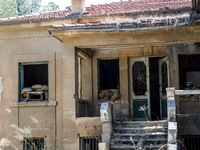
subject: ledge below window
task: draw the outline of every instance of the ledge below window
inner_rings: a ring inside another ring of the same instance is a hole
[[[11,107],[45,107],[52,106],[56,106],[57,102],[56,104],[56,101],[29,101],[25,102],[13,102],[11,103]]]

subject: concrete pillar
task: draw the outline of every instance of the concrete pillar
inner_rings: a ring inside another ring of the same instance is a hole
[[[99,150],[109,150],[109,145],[112,133],[112,120],[111,105],[109,102],[105,102],[107,103],[102,103],[101,105],[100,112],[101,116],[102,130],[102,143],[99,143]]]
[[[176,113],[175,96],[175,88],[167,88],[167,105],[168,109],[167,107],[168,113],[168,150],[177,150],[177,145],[176,141],[177,137],[177,130]]]
[[[168,121],[172,122],[176,122],[176,112],[175,97],[175,88],[167,88],[167,105],[168,109],[167,107],[168,113]]]

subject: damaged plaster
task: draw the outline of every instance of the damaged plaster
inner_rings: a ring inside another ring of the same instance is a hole
[[[0,77],[0,101],[1,103],[1,98],[2,96],[1,97],[3,89],[2,81],[2,77]]]
[[[178,26],[188,24],[190,23],[190,18],[191,14],[189,13],[185,13],[183,14],[175,15],[159,16],[141,17],[136,19],[132,18],[127,18],[113,19],[109,19],[103,22],[103,24],[117,24],[115,25],[119,26],[124,23],[129,23],[133,24],[135,28],[142,24],[147,24],[152,27],[156,26],[158,24],[164,23],[169,26]]]

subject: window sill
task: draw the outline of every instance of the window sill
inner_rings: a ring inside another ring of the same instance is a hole
[[[56,101],[28,101],[26,102],[13,102],[11,103],[11,107],[43,107],[56,106]]]

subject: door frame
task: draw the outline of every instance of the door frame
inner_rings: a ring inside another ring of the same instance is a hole
[[[149,62],[148,57],[129,57],[128,62],[129,60],[129,65],[128,65],[129,67],[128,71],[129,76],[128,81],[129,79],[129,96],[130,104],[131,104],[129,108],[130,110],[130,114],[131,118],[133,118],[135,120],[144,120],[146,119],[151,120],[151,116],[150,114],[151,110],[150,105],[150,97],[149,90],[150,92],[149,79]],[[133,79],[131,75],[132,73],[132,67],[134,63],[136,63],[137,62],[143,62],[145,64],[146,68],[146,91],[144,95],[142,95],[136,96],[134,92],[133,91]],[[147,99],[147,111],[149,113],[145,115],[147,115],[146,117],[148,118],[134,118],[133,107],[134,107],[133,105],[134,101],[138,101],[140,99],[142,100]],[[136,99],[134,100],[133,101],[133,96]]]
[[[148,120],[151,120],[151,108],[150,91],[150,79],[149,62],[149,58],[154,57],[158,57],[156,56],[153,56],[149,57],[129,57],[128,60],[128,72],[129,94],[129,98],[130,108],[129,106],[130,113],[130,117],[135,120],[143,120],[146,118],[134,118],[133,110],[134,108],[133,104],[135,99],[135,100],[140,99],[142,100],[143,99],[147,98],[147,104],[148,112],[147,116]],[[144,62],[144,63],[146,66],[146,93],[142,96],[136,96],[134,92],[133,91],[133,84],[132,71],[132,67],[135,62],[140,62],[140,61]],[[170,74],[169,57],[167,56],[159,56],[158,63],[159,71],[158,69],[159,77],[159,86],[160,86],[159,90],[159,94],[161,93],[161,89],[162,87],[161,83],[162,79],[161,70],[161,63],[165,61],[167,64],[167,71],[168,85],[169,88],[170,84]],[[162,99],[166,99],[166,94],[163,98],[160,94],[160,119],[167,119],[161,114],[163,113],[162,106]]]
[[[162,82],[162,78],[163,78],[161,70],[162,69],[161,67],[163,66],[160,66],[164,63],[163,62],[167,64],[167,80],[168,78],[167,84],[169,88],[170,86],[170,71],[169,58],[170,57],[166,56],[159,59],[159,65],[158,63],[159,67],[159,80],[160,88],[159,86],[160,98],[160,118],[163,119],[167,119],[167,115],[166,117],[163,117],[163,112],[162,105],[164,100],[167,106],[167,97],[166,93],[165,95],[161,94],[163,93],[162,87],[163,89],[162,85],[163,87]]]

